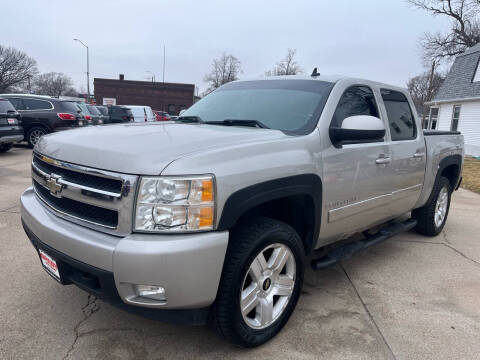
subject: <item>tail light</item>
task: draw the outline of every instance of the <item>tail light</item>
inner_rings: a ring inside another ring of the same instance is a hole
[[[63,120],[76,120],[76,119],[75,115],[68,113],[57,113],[58,117]]]
[[[128,121],[128,117],[126,116],[122,116],[122,120],[127,121]]]
[[[89,115],[85,115],[85,119],[88,121],[91,121],[92,119],[93,118]]]

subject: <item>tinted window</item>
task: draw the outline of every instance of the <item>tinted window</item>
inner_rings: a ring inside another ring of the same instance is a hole
[[[34,99],[23,99],[25,110],[47,110],[52,109],[52,106],[50,102],[42,100]]]
[[[352,86],[344,92],[336,108],[332,121],[332,126],[340,127],[345,118],[358,115],[367,115],[377,117],[379,117],[378,109],[373,92],[368,86]]]
[[[198,116],[205,121],[221,121],[227,119],[254,120],[260,121],[270,128],[301,134],[310,133],[315,127],[331,88],[332,83],[314,80],[262,80],[260,81],[248,81],[228,83],[200,100],[183,113],[182,116]],[[175,113],[169,104],[168,110],[171,114]]]
[[[408,140],[416,138],[416,131],[415,120],[406,96],[400,92],[386,89],[382,89],[381,92],[387,113],[391,136],[392,141]]]
[[[100,113],[104,115],[108,115],[108,109],[106,107],[98,106],[96,107]]]
[[[100,115],[100,113],[98,109],[94,106],[90,105],[87,105],[88,111],[89,109],[90,114],[95,115]]]
[[[24,110],[24,107],[22,99],[18,98],[10,98],[8,99],[15,108],[15,109],[20,110]]]
[[[9,101],[4,99],[0,99],[0,113],[7,113],[7,111],[15,111],[15,109]]]
[[[74,102],[65,101],[67,102],[61,102],[63,111],[74,114],[78,114],[77,113],[79,109],[77,106],[78,105]]]

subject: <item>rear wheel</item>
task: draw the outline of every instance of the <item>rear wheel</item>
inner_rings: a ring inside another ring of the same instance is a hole
[[[449,180],[444,177],[440,177],[436,183],[432,191],[432,195],[429,202],[421,208],[413,210],[412,217],[418,221],[415,230],[420,233],[429,236],[436,236],[441,232],[445,224],[448,215],[452,190]]]
[[[29,129],[27,133],[27,140],[29,145],[33,148],[38,142],[40,138],[48,133],[48,131],[43,127],[34,127],[30,129]]]
[[[1,144],[0,147],[0,153],[6,152],[12,148],[13,144],[9,143],[11,144]]]
[[[303,281],[304,265],[304,250],[301,240],[296,232],[286,224],[272,219],[260,218],[251,223],[242,225],[232,231],[230,243],[226,257],[221,281],[219,287],[217,299],[212,310],[214,324],[221,335],[238,345],[246,347],[252,347],[257,346],[271,339],[283,328],[295,308]]]

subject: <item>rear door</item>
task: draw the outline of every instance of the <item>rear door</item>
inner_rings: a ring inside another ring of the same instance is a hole
[[[382,111],[388,119],[388,125],[387,130],[390,134],[390,138],[389,145],[391,152],[392,161],[390,165],[392,172],[392,178],[391,178],[393,189],[390,210],[394,216],[399,215],[409,211],[413,208],[419,198],[424,180],[425,171],[426,153],[425,143],[421,133],[422,129],[418,127],[419,122],[415,118],[412,109],[413,104],[410,104],[406,95],[400,91],[384,88],[380,89],[383,102],[383,106]]]

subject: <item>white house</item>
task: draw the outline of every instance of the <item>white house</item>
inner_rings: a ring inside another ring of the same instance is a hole
[[[466,51],[457,57],[448,74],[444,82],[430,103],[430,115],[425,122],[424,126],[426,129],[447,130],[458,130],[464,135],[465,145],[465,152],[467,155],[480,156],[480,71],[479,67],[480,53],[480,44],[477,44]]]

